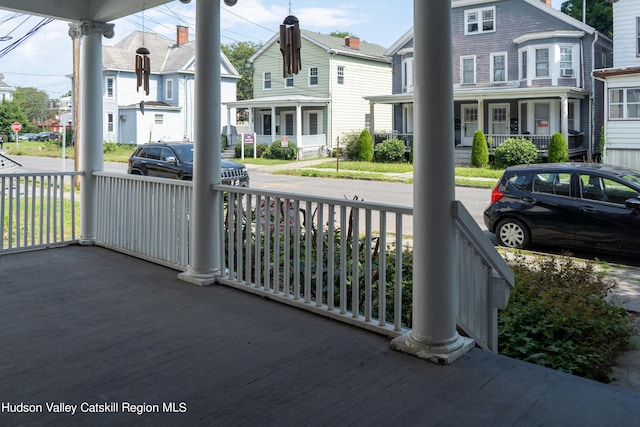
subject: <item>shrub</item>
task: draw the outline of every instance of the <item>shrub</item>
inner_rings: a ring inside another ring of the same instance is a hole
[[[117,144],[114,142],[104,142],[103,145],[103,152],[104,154],[112,152],[115,152],[117,149]]]
[[[354,161],[358,159],[358,140],[361,133],[353,131],[355,132],[349,132],[342,134],[340,141],[340,148],[346,157],[345,159]]]
[[[600,147],[600,158],[602,163],[604,161],[605,147],[605,142],[606,144],[605,137],[605,129],[604,124],[601,128],[599,145]]]
[[[476,167],[487,167],[489,160],[489,154],[487,142],[484,133],[480,130],[476,130],[474,134],[471,156],[471,164]]]
[[[548,163],[567,162],[569,159],[568,150],[568,146],[566,141],[564,137],[561,133],[554,133],[551,138],[548,150]]]
[[[538,257],[534,263],[530,257],[519,255],[509,262],[515,274],[515,283],[507,308],[499,313],[499,352],[504,355],[569,373],[608,383],[608,375],[611,364],[616,355],[629,348],[631,335],[635,332],[634,318],[625,311],[615,293],[617,283],[611,279],[607,280],[602,272],[596,272],[592,262],[578,263],[569,257]]]
[[[389,163],[394,163],[403,162],[404,160],[406,148],[404,142],[395,138],[390,140],[386,140],[382,142],[375,147],[375,157],[376,161],[380,162]]]
[[[519,164],[529,164],[536,163],[538,156],[538,152],[536,146],[529,140],[525,138],[508,138],[494,150],[494,154],[496,163],[500,167],[506,167]]]
[[[256,157],[262,157],[263,152],[265,151],[268,146],[267,144],[256,144]],[[245,149],[245,157],[253,157],[254,144],[245,144],[244,151]],[[235,155],[236,158],[242,158],[242,143],[239,142],[234,145]]]
[[[368,130],[364,129],[360,134],[358,141],[358,161],[369,162],[373,160],[373,156],[374,152],[372,136]]]
[[[287,146],[282,146],[281,140],[278,140],[273,142],[270,146],[266,147],[261,156],[263,158],[269,159],[290,160],[296,160],[298,151],[296,145],[290,141],[288,142]]]

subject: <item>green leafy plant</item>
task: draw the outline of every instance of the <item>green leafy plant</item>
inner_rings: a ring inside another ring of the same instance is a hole
[[[600,156],[601,162],[603,161],[605,152],[605,146],[606,142],[605,135],[605,129],[604,124],[601,128],[599,145],[600,147]]]
[[[476,130],[474,134],[471,156],[471,164],[476,167],[486,167],[489,162],[489,155],[487,142],[484,133],[480,130]]]
[[[298,149],[294,143],[290,142],[285,146],[283,146],[281,140],[275,141],[263,151],[261,157],[269,159],[291,160],[295,160],[297,157]]]
[[[372,161],[374,153],[373,140],[371,135],[368,130],[364,129],[360,134],[358,141],[358,151],[357,160],[362,161]]]
[[[245,157],[253,157],[254,144],[244,144],[244,151]],[[258,144],[255,146],[256,150],[256,157],[262,157],[263,152],[267,149],[268,145],[266,144]],[[235,154],[236,158],[242,158],[242,143],[239,142],[234,145]]]
[[[550,143],[548,149],[548,162],[550,163],[565,162],[569,161],[568,145],[564,137],[561,133],[554,133],[551,138]]]
[[[382,142],[375,147],[375,159],[377,162],[390,163],[396,163],[403,162],[405,158],[405,154],[406,148],[404,142],[400,140],[396,139],[390,139]]]
[[[515,274],[515,286],[512,290],[509,303],[505,310],[499,313],[499,350],[501,354],[573,374],[608,383],[608,376],[613,358],[631,345],[629,339],[635,329],[633,319],[621,305],[620,299],[616,297],[616,282],[596,271],[593,262],[579,263],[567,256],[557,257],[537,257],[533,261],[530,256],[519,255],[509,262]]]
[[[538,156],[538,152],[536,146],[529,140],[525,138],[508,138],[494,150],[496,164],[500,167],[507,167],[519,164],[529,164],[536,163]]]

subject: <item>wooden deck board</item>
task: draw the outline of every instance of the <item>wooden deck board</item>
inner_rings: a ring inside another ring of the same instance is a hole
[[[391,350],[387,338],[223,286],[200,288],[179,281],[175,271],[101,248],[75,246],[0,256],[0,404],[63,402],[72,404],[118,402],[118,412],[104,414],[78,413],[74,416],[47,412],[32,414],[0,412],[0,426],[44,424],[59,425],[293,425],[588,425],[635,424],[640,417],[640,394],[564,374],[475,349],[450,366],[439,366]],[[157,404],[185,401],[187,412],[133,414],[122,411],[122,402]]]

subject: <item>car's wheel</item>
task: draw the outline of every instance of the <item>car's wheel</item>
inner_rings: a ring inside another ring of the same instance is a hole
[[[528,228],[519,220],[512,218],[506,218],[500,222],[496,228],[496,236],[500,244],[507,247],[520,249],[524,249],[528,248],[531,242],[531,234]]]

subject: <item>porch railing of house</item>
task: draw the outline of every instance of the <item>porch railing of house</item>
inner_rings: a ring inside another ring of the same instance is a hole
[[[544,154],[548,151],[549,144],[551,139],[551,135],[512,134],[487,134],[486,139],[489,145],[490,150],[493,150],[503,143],[507,138],[524,138],[530,140],[535,145],[538,150]],[[570,152],[576,152],[583,149],[583,144],[584,134],[580,133],[578,134],[570,134],[568,137],[567,144]]]
[[[326,198],[220,185],[212,189],[224,193],[221,209],[225,211],[221,246],[222,283],[390,336],[396,336],[411,328],[412,230],[412,208],[353,200]],[[95,172],[98,207],[96,244],[182,271],[189,268],[189,217],[192,193],[192,182]],[[456,222],[460,281],[459,326],[481,346],[497,352],[497,309],[504,306],[514,276],[470,215],[459,202],[455,202],[452,210]],[[76,242],[76,213],[68,214],[62,205],[78,207],[71,184],[76,173],[43,174],[2,175],[2,209],[10,209],[10,230],[3,229],[3,235],[14,233],[10,245],[11,250]],[[61,231],[69,216],[73,232]],[[63,184],[61,179],[67,177],[70,184]]]
[[[0,253],[15,252],[64,245],[75,242],[79,234],[79,208],[76,203],[77,194],[74,188],[74,178],[82,173],[74,172],[56,172],[54,173],[22,173],[0,174],[0,234],[2,238]]]
[[[402,140],[405,144],[405,152],[411,152],[413,145],[413,133],[398,133],[394,132],[392,133],[378,133],[374,134],[374,146],[387,140],[392,139]]]
[[[326,134],[319,134],[315,135],[302,135],[299,145],[297,142],[297,137],[294,135],[278,135],[274,136],[270,135],[256,135],[257,142],[260,144],[264,144],[271,145],[275,141],[281,140],[282,136],[286,136],[289,141],[296,144],[298,148],[313,147],[319,147],[327,145],[327,138]]]

